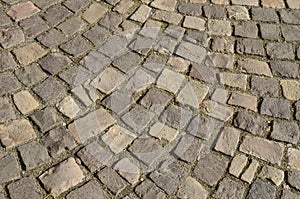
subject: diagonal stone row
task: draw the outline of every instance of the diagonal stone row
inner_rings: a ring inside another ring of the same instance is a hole
[[[299,148],[300,100],[299,66],[300,52],[300,3],[294,0],[103,0],[96,0],[0,0],[0,199],[43,198],[125,198],[190,198],[239,199],[243,198],[290,199],[300,198],[300,152]]]

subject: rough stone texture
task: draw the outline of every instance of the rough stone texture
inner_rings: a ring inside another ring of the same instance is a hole
[[[146,21],[146,20],[149,16],[151,11],[151,8],[149,6],[143,5],[141,6],[140,6],[136,12],[130,17],[131,19],[142,23]]]
[[[35,141],[28,143],[19,147],[18,150],[19,151],[22,158],[22,160],[26,167],[26,170],[30,170],[50,160],[50,158],[45,147],[42,146],[42,145]]]
[[[296,63],[289,62],[285,61],[278,61],[274,62],[271,62],[270,65],[273,75],[281,77],[294,78],[298,78],[299,76],[299,65]]]
[[[231,179],[228,176],[221,181],[216,193],[213,196],[213,197],[221,199],[227,199],[229,198],[234,199],[238,199],[242,198],[245,192],[245,188],[242,184],[241,182],[235,181]]]
[[[169,142],[173,141],[177,136],[179,132],[175,129],[168,126],[160,122],[157,122],[150,128],[149,133],[150,135],[155,137],[161,140],[162,139],[167,140]]]
[[[228,160],[225,159],[211,153],[209,153],[204,157],[200,159],[195,168],[194,171],[195,176],[199,179],[207,183],[212,186],[217,184],[221,177],[225,172],[225,170],[228,164]]]
[[[270,116],[275,117],[287,119],[291,118],[290,117],[290,102],[286,100],[277,98],[264,98],[262,104],[261,103],[260,113],[263,114]]]
[[[242,68],[242,70],[248,73],[260,75],[264,75],[267,76],[272,77],[272,74],[268,64],[266,62],[258,61],[260,60],[250,59],[246,59],[238,61],[238,65]]]
[[[34,178],[30,177],[26,177],[8,185],[8,188],[10,196],[13,199],[32,198],[38,199],[42,199],[43,197],[38,185]]]
[[[133,163],[127,158],[123,158],[114,165],[114,169],[131,184],[135,184],[139,181],[140,171],[139,167]]]
[[[18,119],[20,120],[15,120],[9,123],[3,124],[0,125],[0,138],[1,142],[6,148],[10,148],[18,145],[33,139],[36,138],[36,134],[32,127],[32,126],[28,120],[24,119]]]
[[[80,199],[86,197],[95,198],[108,199],[109,197],[109,196],[99,184],[99,183],[94,180],[92,180],[90,181],[79,188],[69,193],[66,198],[69,199]]]
[[[146,180],[136,187],[135,191],[139,197],[146,198],[162,198],[162,199],[166,198],[166,194],[151,181],[151,180],[148,179]]]
[[[242,174],[241,179],[249,183],[253,183],[252,182],[255,176],[255,174],[257,171],[259,166],[259,162],[255,160],[252,160],[251,164],[249,166],[246,171]]]
[[[0,73],[0,86],[1,84],[0,91],[0,96],[13,92],[19,89],[20,89],[21,85],[18,80],[15,79],[13,73],[9,72],[3,72],[5,73]]]
[[[1,60],[0,61],[0,70],[6,70],[14,68],[18,65],[17,64],[14,60],[12,55],[9,51],[3,50],[1,50],[0,53]]]
[[[61,22],[68,16],[72,13],[65,7],[61,5],[57,4],[47,9],[41,16],[44,19],[51,25],[53,26],[56,25]]]
[[[162,88],[165,89],[169,90],[170,92],[177,93],[177,92],[181,86],[185,78],[184,76],[169,69],[164,69],[160,76],[159,77],[157,81],[157,85]]]
[[[234,29],[234,33],[237,37],[238,36],[249,38],[256,38],[258,34],[258,30],[257,26],[255,22],[248,21],[246,22],[241,22],[236,24]]]
[[[241,173],[242,173],[248,162],[248,160],[247,156],[246,156],[242,154],[240,154],[236,155],[232,160],[229,168],[229,173],[235,176],[235,177],[239,177]]]
[[[7,182],[13,180],[15,180],[21,177],[20,173],[20,169],[18,163],[16,159],[13,155],[6,155],[8,156],[1,157],[0,160],[0,166],[1,170],[0,177],[0,182],[2,183]]]
[[[284,1],[282,0],[262,0],[262,4],[264,7],[279,8],[284,8],[285,6]]]
[[[284,189],[286,190],[283,190],[282,197],[281,195],[282,199],[299,199],[300,197],[300,195],[292,192],[293,191],[288,190]]]
[[[290,100],[291,100],[295,101],[300,99],[300,85],[299,81],[291,80],[281,80],[280,83],[282,87],[284,97]]]
[[[56,29],[50,29],[50,30],[42,34],[37,38],[40,43],[49,48],[52,48],[66,41],[67,39],[63,34]]]
[[[76,162],[74,158],[70,158],[56,166],[48,170],[42,174],[39,178],[42,182],[46,189],[48,191],[54,196],[56,197],[62,193],[66,191],[73,186],[77,185],[79,183],[83,181],[84,175],[82,171]]]
[[[251,92],[254,94],[258,96],[267,97],[278,97],[279,82],[276,80],[277,79],[252,76],[251,81]]]
[[[66,43],[61,45],[60,48],[66,52],[72,55],[77,56],[81,55],[85,53],[91,48],[92,48],[91,44],[86,40],[82,37],[80,36],[78,36],[74,38]]]
[[[38,111],[37,111],[31,115],[31,119],[37,124],[42,132],[45,132],[51,129],[56,125],[60,123],[61,123],[61,117],[60,117],[55,109],[51,107],[47,107],[43,109]]]
[[[47,51],[37,43],[30,43],[13,51],[16,56],[16,57],[20,64],[25,66],[28,65],[37,60],[45,55],[46,55]]]
[[[245,90],[246,90],[247,82],[247,75],[241,74],[236,74],[227,72],[223,72],[219,74],[220,76],[220,82],[228,86],[239,88]]]
[[[279,26],[273,24],[269,24],[265,23],[266,24],[261,24],[259,25],[262,37],[262,38],[270,40],[277,40],[279,39],[280,29],[279,31]]]
[[[50,74],[55,74],[62,70],[63,69],[71,63],[71,60],[67,57],[59,53],[51,53],[44,57],[40,60],[39,61],[40,66],[45,70],[48,72],[52,73]]]
[[[268,179],[272,181],[276,186],[280,186],[281,182],[282,183],[284,179],[284,173],[283,171],[273,167],[269,166],[264,166],[261,171],[260,174],[259,174],[262,179]]]
[[[102,5],[98,3],[93,3],[86,9],[82,15],[82,18],[86,20],[89,24],[95,23],[104,16],[108,9]]]
[[[13,95],[14,102],[22,114],[29,114],[27,113],[31,112],[39,107],[39,103],[38,102],[29,92],[24,90],[17,93]]]
[[[32,64],[26,67],[19,68],[15,73],[18,79],[24,84],[29,87],[36,84],[47,77],[47,75],[39,68],[37,64]]]
[[[211,58],[211,60],[214,66],[218,68],[233,69],[234,63],[234,56],[230,55],[215,53],[210,56]]]
[[[238,54],[242,54],[257,55],[261,55],[261,56],[265,55],[265,50],[263,46],[263,42],[262,40],[246,39],[241,39],[237,41],[237,45],[236,50]]]
[[[287,142],[295,144],[297,144],[299,139],[300,133],[299,127],[297,123],[293,122],[281,121],[274,121],[272,130],[271,135],[272,138],[280,141]]]
[[[31,16],[39,12],[40,11],[32,2],[28,1],[23,3],[22,3],[12,6],[8,12],[7,13],[11,18],[17,21],[19,21],[26,18]]]
[[[27,19],[20,21],[20,26],[23,28],[24,32],[27,36],[27,37],[32,38],[47,30],[49,26],[47,24],[44,20],[40,17],[36,15]]]
[[[8,98],[4,97],[1,97],[0,100],[0,123],[5,122],[9,120],[16,119],[16,113],[14,109],[12,104],[9,102]]]
[[[290,171],[292,172],[288,172],[288,180],[287,180],[290,185],[294,187],[298,190],[300,190],[300,183],[299,185],[300,177],[300,172],[296,171]]]
[[[239,128],[240,128],[249,132],[255,135],[262,135],[264,132],[266,124],[265,120],[261,117],[257,115],[252,114],[245,111],[241,111],[243,112],[238,112],[233,121],[233,124]]]
[[[269,22],[278,22],[279,20],[279,18],[275,10],[270,8],[253,8],[251,9],[252,17],[255,20]]]
[[[208,195],[208,191],[195,179],[189,176],[190,177],[187,177],[182,187],[180,187],[177,193],[177,197],[182,198],[195,198],[199,197],[203,199],[206,199]]]
[[[273,199],[275,198],[275,194],[276,190],[275,187],[270,185],[263,181],[259,179],[258,179],[254,181],[254,182],[251,186],[250,190],[246,198],[249,199],[254,199],[262,196],[266,199]]]
[[[99,109],[89,113],[83,117],[79,118],[69,125],[69,129],[71,134],[77,142],[82,143],[83,143],[88,140],[88,139],[98,135],[110,126],[112,126],[116,121],[107,110],[106,110],[102,108]]]
[[[238,93],[232,93],[228,101],[228,105],[229,104],[242,107],[253,111],[257,112],[257,98],[254,96],[246,94]]]
[[[80,112],[80,108],[79,107],[72,97],[70,96],[68,96],[65,98],[57,105],[60,112],[64,114],[66,116],[72,119],[73,117],[74,119],[79,112]]]
[[[283,158],[284,145],[278,142],[266,140],[267,139],[256,137],[246,136],[240,146],[240,151],[241,151],[250,155],[253,155],[266,161],[268,161],[274,164],[281,164],[282,156]]]
[[[216,143],[215,150],[222,152],[225,154],[232,156],[233,156],[238,144],[239,139],[240,135],[240,132],[234,128],[229,127],[225,127],[223,130]]]
[[[290,60],[294,59],[295,56],[293,50],[294,52],[292,45],[287,43],[268,43],[267,46],[267,54],[273,59],[290,59]]]
[[[246,7],[242,6],[229,6],[228,8],[227,6],[227,11],[230,19],[241,20],[248,20],[250,19],[249,14],[249,13]]]
[[[179,12],[183,14],[194,16],[198,16],[201,15],[202,11],[201,6],[199,4],[187,3],[181,3],[178,7]]]
[[[229,21],[219,20],[209,20],[208,23],[208,27],[209,33],[210,33],[214,35],[226,36],[230,36],[232,32],[232,28],[230,23]]]
[[[189,60],[197,63],[201,63],[201,62],[204,58],[206,51],[205,49],[197,45],[190,43],[186,42],[182,42],[178,47],[176,51],[176,54],[182,57],[189,59]]]
[[[3,48],[10,48],[20,44],[24,42],[25,40],[24,34],[23,33],[21,29],[17,27],[11,27],[9,28],[0,30],[0,42]]]

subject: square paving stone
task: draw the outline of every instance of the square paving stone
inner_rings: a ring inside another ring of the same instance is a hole
[[[82,143],[83,143],[89,139],[100,134],[106,129],[116,123],[116,121],[108,111],[102,108],[99,109],[89,113],[83,117],[80,118],[76,120],[68,126],[72,136],[74,137],[77,142]]]
[[[108,145],[111,150],[112,151],[116,154],[117,154],[125,150],[130,143],[136,138],[136,135],[124,128],[118,125],[114,125],[116,126],[111,127],[101,138],[104,142],[107,146]]]
[[[242,182],[233,180],[231,178],[227,177],[220,182],[220,183],[219,187],[216,192],[213,196],[216,198],[221,199],[238,199],[243,198],[244,194],[245,194],[246,188],[244,187]]]
[[[183,129],[189,122],[192,116],[192,112],[191,111],[180,107],[172,104],[168,106],[168,107],[163,113],[160,117],[160,120],[164,123],[165,123],[174,128],[179,129]]]
[[[21,113],[25,115],[31,112],[39,107],[39,103],[32,95],[29,91],[25,90],[18,92],[13,95],[13,99],[16,106]]]
[[[88,5],[91,1],[92,0],[66,0],[66,1],[62,3],[68,8],[74,12],[76,12]]]
[[[270,185],[267,183],[259,179],[258,179],[254,181],[254,182],[251,186],[250,190],[246,198],[247,199],[255,199],[262,196],[266,199],[274,199],[275,197],[276,192],[276,188],[274,186]]]
[[[30,0],[40,8],[43,9],[50,6],[51,5],[55,4],[61,0]]]
[[[150,180],[148,179],[147,179],[144,181],[135,188],[135,191],[139,197],[144,198],[157,198],[162,199],[166,198],[166,194]]]
[[[92,74],[90,71],[83,67],[79,65],[74,65],[72,66],[66,70],[59,74],[59,77],[69,84],[72,87],[78,86],[84,82],[85,81],[89,79],[92,75]]]
[[[37,38],[40,43],[49,48],[52,48],[66,41],[67,41],[67,37],[64,36],[63,33],[62,33],[56,29],[53,28],[48,31],[42,34]]]
[[[7,12],[7,13],[12,19],[16,21],[20,21],[21,20],[29,17],[36,14],[41,10],[35,6],[31,1],[27,1],[22,3],[16,4],[10,7],[10,8]]]
[[[111,168],[107,167],[103,169],[97,174],[97,176],[103,184],[105,184],[108,188],[110,190],[116,195],[117,195],[129,185],[129,183],[128,183],[114,170]]]
[[[215,150],[216,150],[228,155],[233,156],[237,148],[241,133],[236,129],[231,127],[226,127],[222,130],[221,134],[218,139],[215,146]]]
[[[83,34],[84,36],[85,37],[91,41],[94,45],[99,46],[109,37],[111,36],[111,32],[106,29],[100,26],[96,25],[94,26]]]
[[[67,56],[63,55],[60,53],[51,53],[44,57],[40,60],[39,61],[40,66],[45,70],[48,72],[52,73],[50,74],[55,74],[63,69],[71,63],[71,61]]]
[[[128,158],[124,158],[120,160],[114,165],[114,169],[123,177],[130,183],[132,184],[136,184],[139,180],[140,175],[140,171],[139,167],[135,164]]]
[[[161,140],[165,140],[169,142],[171,142],[176,138],[179,133],[179,131],[164,124],[160,122],[157,122],[153,125],[152,125],[149,131],[149,134],[152,136],[157,138]]]
[[[106,28],[110,30],[116,30],[122,22],[123,21],[122,16],[114,12],[110,12],[106,14],[107,15],[103,17],[98,23]]]
[[[161,156],[164,151],[163,152],[163,147],[156,142],[159,142],[154,139],[155,138],[148,137],[141,137],[137,139],[133,142],[133,144],[129,147],[129,151],[146,165],[149,166],[153,165],[157,159]]]
[[[293,60],[295,57],[294,50],[291,44],[287,43],[268,43],[267,46],[267,51],[268,57],[269,55],[271,59],[286,59]]]
[[[289,190],[283,190],[282,194],[281,198],[282,196],[282,199],[300,199],[300,195]]]
[[[129,44],[129,48],[134,51],[142,55],[146,56],[150,51],[152,49],[155,42],[155,40],[151,38],[143,37],[139,37],[135,39]]]
[[[279,118],[289,119],[290,117],[290,103],[288,100],[276,98],[264,98],[262,104],[261,103],[260,113],[266,115]]]
[[[16,113],[13,107],[13,106],[12,102],[11,104],[7,97],[0,97],[0,123],[5,122],[9,120],[16,119]]]
[[[137,67],[138,67],[139,63],[141,63],[142,59],[139,55],[133,52],[129,52],[115,59],[114,60],[112,64],[116,67],[120,69],[121,70],[126,73]]]
[[[270,67],[274,76],[284,77],[291,78],[298,78],[299,76],[299,64],[291,62],[285,61],[274,61],[270,63]]]
[[[248,112],[244,111],[239,111],[234,118],[233,122],[234,126],[247,131],[255,135],[263,135],[264,132],[266,128],[266,122],[261,116],[252,114]]]
[[[256,95],[264,97],[278,97],[279,83],[276,79],[272,78],[268,78],[253,76],[251,79],[251,92]]]
[[[166,193],[170,195],[171,194],[175,191],[187,176],[188,174],[185,169],[177,165],[176,162],[171,163],[166,161],[160,166],[161,167],[150,174],[150,177],[158,187],[162,188]]]
[[[75,33],[80,31],[85,27],[85,23],[77,17],[72,17],[74,18],[70,18],[65,21],[58,26],[58,27],[64,34],[69,36]]]
[[[154,72],[159,73],[162,71],[167,61],[167,57],[159,54],[154,54],[154,53],[147,57],[147,58],[143,64],[143,68],[144,67]]]
[[[273,126],[271,134],[271,138],[275,139],[280,141],[287,142],[294,144],[297,144],[300,136],[300,132],[298,124],[296,122],[280,121],[274,121],[273,124]]]
[[[40,58],[47,54],[47,50],[42,47],[42,46],[35,42],[34,43],[30,43],[23,46],[14,50],[13,52],[21,65],[26,66],[36,61]]]
[[[62,122],[61,117],[60,117],[55,109],[51,107],[45,107],[47,108],[37,111],[30,116],[33,121],[37,124],[42,132],[45,132],[51,129],[58,124]]]
[[[109,196],[105,190],[104,192],[104,190],[97,181],[93,180],[92,180],[87,183],[73,191],[68,194],[66,198],[69,199],[81,199],[87,197],[91,198],[108,199],[109,197]]]
[[[15,79],[13,73],[9,72],[2,72],[4,73],[0,73],[0,96],[10,93],[17,90],[21,88],[21,85],[19,81]]]
[[[38,35],[43,32],[47,30],[49,26],[47,24],[40,16],[33,16],[29,18],[24,20],[20,21],[20,25],[23,29],[27,37],[32,38],[36,37]]]
[[[212,153],[209,153],[200,159],[195,168],[194,171],[195,176],[199,179],[203,181],[212,186],[217,184],[217,183],[224,174],[228,165],[229,161],[226,159],[222,157],[222,158]]]
[[[114,154],[111,152],[107,146],[104,147],[100,145],[97,141],[94,141],[86,146],[80,150],[77,154],[79,157],[92,173],[99,169],[107,165],[110,161]]]
[[[292,24],[296,24],[298,25],[300,24],[299,20],[300,16],[300,12],[299,10],[289,9],[291,10],[285,9],[287,10],[281,10],[280,12],[280,16],[283,22]]]
[[[2,8],[1,10],[0,8],[0,23],[1,25],[0,26],[4,26],[8,25],[12,23],[12,21],[7,15]]]
[[[7,182],[13,180],[15,180],[21,177],[20,173],[20,169],[18,163],[16,159],[13,155],[6,155],[8,156],[1,157],[0,160],[0,170],[1,168],[0,177],[0,182],[2,183]]]
[[[197,63],[201,63],[204,58],[206,54],[206,50],[203,48],[197,45],[191,43],[185,42],[181,42],[181,43],[178,47],[175,53],[176,54],[189,60]]]
[[[46,190],[49,192],[55,197],[59,196],[62,193],[82,182],[85,176],[84,175],[78,164],[76,163],[75,159],[71,157],[52,168],[44,172],[39,178],[43,184]]]
[[[145,128],[148,123],[150,123],[154,116],[154,113],[151,112],[139,105],[135,105],[132,109],[123,116],[122,115],[122,120],[127,124],[135,131],[138,133],[142,133],[140,132]]]
[[[45,135],[41,139],[44,145],[45,146],[52,157],[58,156],[63,153],[76,147],[77,145],[75,141],[71,136],[69,132],[67,131],[65,127],[58,127],[50,131]]]
[[[33,177],[26,177],[19,180],[8,185],[9,194],[12,199],[19,199],[28,198],[41,199],[43,198],[43,194],[41,193],[40,188],[37,184],[37,183]]]
[[[42,71],[38,66],[37,64],[32,64],[26,67],[23,67],[16,70],[15,73],[18,79],[24,84],[29,87],[34,85],[41,81],[47,77],[47,74]]]
[[[125,91],[121,89],[114,92],[110,95],[102,100],[101,103],[107,108],[118,114],[119,114],[129,107],[133,102],[133,99],[131,95],[130,95]]]
[[[95,73],[99,73],[103,71],[104,69],[110,65],[111,61],[110,59],[106,57],[102,54],[98,52],[91,52],[80,61],[80,65],[81,64],[87,68],[92,72]]]
[[[259,55],[264,56],[265,54],[265,50],[263,45],[263,41],[262,40],[248,39],[242,39],[237,41],[236,50],[238,54],[242,54]]]
[[[132,93],[139,92],[145,89],[151,85],[152,84],[154,84],[156,79],[154,77],[144,70],[140,69],[138,69],[130,78],[127,82],[125,86],[125,88],[128,93]]]
[[[10,148],[19,145],[35,138],[36,138],[36,134],[32,126],[28,120],[24,119],[18,119],[20,120],[15,120],[9,123],[3,124],[0,125],[0,138],[1,142],[6,148]]]
[[[92,45],[86,39],[81,36],[77,36],[64,44],[60,45],[60,48],[64,51],[71,55],[75,56],[79,56],[85,53],[92,48]]]
[[[64,86],[61,85],[61,83],[52,77],[48,77],[48,78],[41,83],[42,84],[36,85],[33,89],[33,91],[40,97],[41,97],[44,102],[48,103],[52,103],[56,100],[61,99],[64,94],[65,94],[65,90]]]
[[[93,3],[83,12],[82,17],[84,19],[89,23],[91,24],[95,23],[105,15],[105,13],[109,10],[106,7],[98,3]]]
[[[49,24],[53,26],[56,25],[61,22],[68,16],[72,13],[68,10],[68,9],[61,5],[58,4],[54,6],[49,8],[43,13],[42,12],[41,17],[45,19]]]
[[[47,151],[45,147],[39,143],[35,141],[28,143],[19,147],[18,150],[20,153],[22,160],[26,167],[26,171],[27,170],[33,169],[49,161],[50,160],[50,156],[49,156]]]
[[[175,72],[169,69],[164,69],[160,75],[157,81],[157,86],[167,90],[176,94],[181,86],[185,79],[185,78],[182,74],[178,73]]]
[[[192,67],[190,73],[191,77],[193,77],[200,80],[210,83],[214,83],[218,81],[217,78],[217,72],[215,68],[214,67],[206,66],[203,64],[192,64]]]

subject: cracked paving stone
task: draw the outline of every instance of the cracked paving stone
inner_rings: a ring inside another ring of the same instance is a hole
[[[277,142],[258,137],[246,136],[242,142],[240,146],[240,151],[245,153],[251,155],[255,156],[263,160],[276,164],[280,165],[281,163],[282,157],[283,159],[284,145],[281,143]]]
[[[41,81],[47,77],[46,73],[45,73],[39,68],[37,64],[31,64],[31,65],[17,69],[15,72],[16,75],[19,80],[24,84],[29,87],[34,85]]]
[[[104,147],[100,144],[98,142],[94,141],[86,146],[80,150],[77,154],[79,157],[92,173],[109,163],[110,159],[112,158],[114,154],[110,151],[108,147]]]
[[[109,58],[106,57],[100,53],[96,52],[91,52],[81,60],[80,64],[81,64],[87,68],[94,73],[99,73],[103,71],[106,67],[110,65],[111,62]]]
[[[189,176],[188,176],[183,184],[179,189],[177,193],[177,197],[181,198],[179,199],[190,198],[198,198],[198,197],[202,199],[206,199],[207,198],[209,193],[196,179]]]
[[[144,181],[135,188],[135,191],[139,197],[147,199],[156,198],[160,199],[164,199],[166,198],[166,194],[150,180],[148,179],[147,179]]]
[[[3,48],[7,49],[18,45],[24,42],[25,41],[25,37],[23,32],[20,27],[15,26],[13,26],[6,29],[0,29],[0,42]]]
[[[107,167],[103,169],[97,174],[97,176],[101,182],[107,186],[109,190],[111,190],[115,195],[119,195],[119,193],[123,190],[129,185],[114,169]]]
[[[117,125],[116,125],[112,127],[101,137],[101,138],[106,145],[108,145],[111,150],[112,151],[116,154],[117,154],[125,150],[130,143],[136,138],[136,135],[122,127]]]
[[[92,75],[92,73],[88,70],[80,65],[76,65],[71,67],[59,74],[59,77],[69,84],[69,85],[73,87],[78,86],[84,82],[85,81],[89,79]]]
[[[264,198],[265,199],[275,199],[275,195],[276,189],[274,186],[270,185],[267,183],[259,179],[258,179],[254,181],[254,182],[251,186],[250,190],[246,198],[247,199],[253,199],[260,198],[262,195]]]
[[[188,174],[185,169],[179,166],[174,162],[171,163],[167,161],[164,161],[159,168],[150,174],[150,178],[153,180],[156,185],[165,191],[169,195],[173,193],[179,186],[187,176]]]
[[[89,139],[100,134],[101,133],[106,129],[116,123],[116,121],[108,111],[102,108],[99,109],[89,113],[83,117],[80,118],[76,120],[68,126],[72,136],[74,137],[77,142],[82,143],[86,142]]]
[[[19,199],[28,198],[41,199],[43,198],[43,194],[42,194],[38,185],[37,184],[36,180],[32,177],[26,177],[19,180],[8,185],[9,194],[12,199]]]
[[[263,135],[264,131],[266,127],[266,123],[264,119],[258,115],[255,115],[251,113],[249,113],[245,111],[241,111],[237,113],[233,121],[234,126],[247,131],[253,134],[254,135]]]
[[[149,166],[153,165],[157,159],[161,156],[163,151],[163,147],[159,145],[155,139],[150,137],[141,137],[137,139],[133,142],[133,144],[129,147],[129,151],[146,165]]]
[[[65,127],[58,127],[56,128],[51,130],[45,135],[41,138],[42,141],[44,146],[45,146],[52,157],[58,156],[63,153],[67,151],[67,150],[71,150],[77,146],[76,142],[75,141],[68,132]]]
[[[33,121],[37,124],[42,132],[45,132],[51,129],[58,124],[62,122],[61,119],[61,118],[58,114],[58,113],[55,108],[50,107],[46,107],[45,109],[39,110],[35,112],[30,116]]]
[[[174,150],[172,152],[176,157],[180,159],[189,163],[191,163],[195,162],[198,157],[199,154],[202,147],[202,143],[199,139],[189,135],[185,135],[185,136],[181,138]]]
[[[85,53],[92,48],[92,45],[85,39],[81,36],[76,36],[76,37],[69,41],[64,44],[60,45],[60,48],[64,51],[71,55],[76,56],[76,57],[81,55]]]
[[[140,174],[140,170],[138,166],[133,163],[130,159],[126,158],[123,158],[114,165],[114,169],[123,177],[130,183],[132,184],[136,184],[139,180]]]
[[[47,55],[38,61],[39,64],[43,69],[52,74],[55,74],[62,70],[67,66],[70,64],[71,64],[71,60],[66,56],[61,54],[62,53],[52,53]]]
[[[71,96],[68,96],[65,98],[60,102],[57,105],[58,110],[66,116],[70,118],[71,119],[75,118],[77,115],[81,110],[80,108],[75,101]]]
[[[223,175],[224,174],[226,169],[229,162],[227,159],[223,158],[211,153],[210,153],[199,159],[199,161],[194,169],[193,174],[194,172],[195,177],[207,183],[212,186],[217,184],[217,183]]]
[[[75,159],[71,157],[52,168],[44,172],[39,178],[43,184],[46,190],[48,191],[55,197],[59,196],[62,193],[66,191],[72,187],[82,182],[85,176],[84,175],[78,164],[76,163]]]
[[[16,159],[13,155],[6,155],[8,156],[2,157],[0,159],[0,170],[1,168],[0,177],[0,181],[1,183],[8,182],[8,181],[15,180],[21,177],[20,173],[20,169],[18,163]]]
[[[257,171],[259,166],[259,162],[255,160],[252,160],[251,163],[245,172],[241,175],[241,179],[249,183],[253,183],[252,182],[255,176],[255,174]]]
[[[241,154],[237,154],[232,160],[230,164],[229,171],[229,173],[233,175],[238,178],[245,168],[248,163],[248,157],[245,155]]]
[[[14,50],[13,52],[21,65],[26,66],[36,61],[40,58],[47,54],[47,50],[42,47],[42,46],[35,42],[34,43],[30,43],[23,46]]]
[[[3,122],[7,122],[5,121],[16,119],[16,111],[15,111],[12,103],[10,103],[9,99],[6,97],[0,97],[0,120],[1,124]]]
[[[64,86],[58,81],[52,77],[50,76],[40,84],[35,86],[33,89],[33,90],[44,102],[48,103],[52,103],[56,100],[61,99],[62,97],[65,93],[66,92]]]
[[[49,156],[47,151],[45,147],[39,143],[35,141],[28,143],[19,147],[18,150],[20,153],[20,155],[24,164],[25,164],[26,170],[30,170],[35,168],[49,161],[50,160],[50,156]]]
[[[97,181],[93,180],[92,180],[87,183],[75,190],[74,190],[67,195],[66,198],[69,199],[80,199],[84,198],[88,196],[90,198],[95,198],[108,199],[109,197],[108,193],[101,187]]]
[[[138,133],[142,133],[141,132],[153,118],[154,117],[154,113],[151,112],[143,107],[139,105],[135,105],[133,108],[124,115],[122,116],[122,120],[132,128],[132,129]]]
[[[262,179],[268,179],[272,181],[276,186],[280,186],[280,185],[284,179],[284,171],[281,170],[267,165],[268,166],[264,166],[260,173],[261,174],[259,174]]]
[[[13,5],[7,13],[10,17],[16,21],[19,21],[26,18],[38,13],[41,10],[35,6],[31,1],[27,1],[27,2],[22,3],[14,5]]]
[[[226,177],[220,182],[220,184],[216,192],[213,196],[214,198],[223,199],[238,199],[243,198],[244,192],[245,194],[246,189],[243,185],[243,183],[239,181],[234,180],[230,179],[232,178]]]
[[[264,98],[262,104],[261,103],[260,113],[266,115],[279,118],[288,119],[290,118],[290,103],[288,100],[277,98]]]
[[[298,124],[296,122],[280,121],[275,121],[274,120],[271,134],[271,138],[272,138],[276,140],[290,143],[295,144],[297,144],[300,136],[300,132]]]
[[[31,112],[39,107],[39,102],[31,95],[29,91],[23,90],[13,95],[13,99],[16,106],[21,113],[25,115]]]
[[[122,90],[117,90],[103,100],[102,101],[101,103],[107,108],[118,114],[119,114],[129,107],[133,102],[133,99],[131,95],[130,95],[126,92]]]
[[[28,120],[24,119],[13,120],[12,122],[0,125],[0,139],[2,144],[7,148],[11,148],[26,142],[35,138],[36,138],[36,134],[32,126]]]

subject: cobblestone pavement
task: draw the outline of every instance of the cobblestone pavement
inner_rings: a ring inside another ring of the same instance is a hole
[[[175,198],[190,199],[300,199],[300,146],[299,142],[300,104],[299,62],[300,56],[300,0],[91,0],[0,0],[0,199],[48,199],[52,198],[83,199],[121,198],[128,199],[144,198],[149,199]]]

